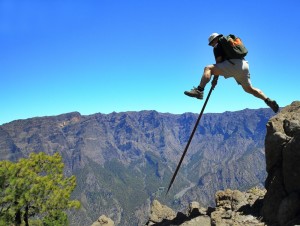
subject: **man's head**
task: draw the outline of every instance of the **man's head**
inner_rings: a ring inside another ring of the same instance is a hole
[[[209,44],[207,45],[214,46],[217,44],[217,43],[219,39],[219,37],[224,36],[222,34],[214,33],[213,33],[209,36],[208,40]]]

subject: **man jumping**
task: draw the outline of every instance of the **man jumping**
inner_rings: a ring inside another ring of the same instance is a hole
[[[204,89],[206,85],[210,80],[212,75],[214,75],[214,78],[212,84],[214,87],[217,83],[218,77],[220,75],[226,78],[232,77],[241,85],[245,92],[249,93],[253,95],[258,98],[262,99],[276,114],[279,109],[279,107],[275,100],[272,100],[265,95],[261,90],[252,86],[250,79],[250,75],[248,62],[244,58],[234,59],[229,59],[226,55],[224,50],[219,39],[224,35],[216,33],[214,33],[209,36],[209,45],[213,47],[214,57],[215,55],[216,64],[212,64],[205,67],[199,86],[194,88],[189,91],[184,92],[185,95],[199,99],[203,99]]]

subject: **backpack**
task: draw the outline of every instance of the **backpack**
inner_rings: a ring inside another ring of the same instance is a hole
[[[232,34],[227,35],[229,36],[223,36],[219,38],[219,42],[220,42],[223,49],[226,55],[227,59],[241,59],[245,57],[247,55],[248,51],[242,42],[241,39]]]

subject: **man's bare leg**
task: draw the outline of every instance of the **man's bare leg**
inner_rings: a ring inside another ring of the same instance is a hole
[[[279,109],[279,107],[276,101],[274,100],[269,99],[262,91],[257,88],[255,88],[250,85],[242,85],[242,87],[244,90],[244,91],[253,95],[258,98],[262,99],[275,113],[277,113]]]
[[[216,67],[214,66],[216,65],[209,65],[205,67],[204,70],[200,83],[199,87],[203,88],[204,89],[206,85],[210,80],[212,75],[221,75],[222,71]]]
[[[242,87],[244,90],[246,92],[255,96],[256,97],[261,99],[265,101],[267,98],[267,97],[260,89],[252,87],[251,85],[242,85]]]
[[[214,66],[216,65],[209,65],[204,68],[204,70],[203,75],[202,75],[200,83],[198,87],[195,87],[189,91],[185,91],[184,94],[188,96],[197,98],[198,99],[203,99],[203,92],[206,85],[210,80],[212,75],[215,75],[216,77],[222,73],[219,69]],[[217,83],[217,78],[213,80],[212,84],[214,87]]]

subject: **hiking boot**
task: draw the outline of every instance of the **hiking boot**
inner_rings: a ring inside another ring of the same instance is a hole
[[[275,100],[272,100],[268,98],[265,100],[265,102],[276,114],[278,112],[279,108],[279,107]]]
[[[189,91],[185,91],[184,94],[190,97],[194,97],[198,99],[203,99],[203,93],[204,93],[203,91],[199,91],[197,87],[195,87]]]

